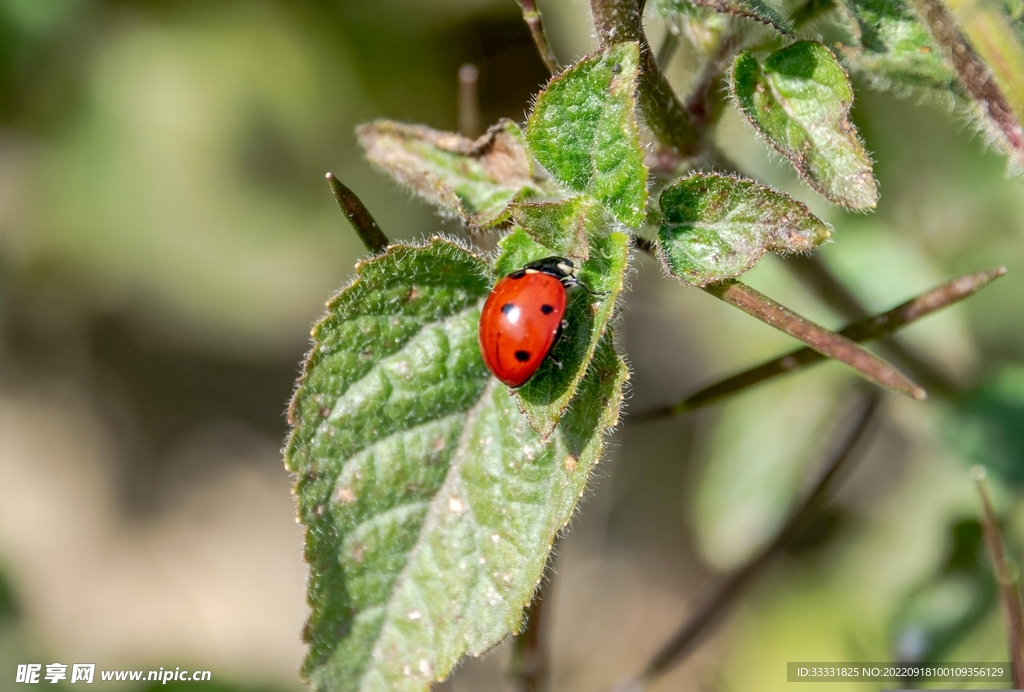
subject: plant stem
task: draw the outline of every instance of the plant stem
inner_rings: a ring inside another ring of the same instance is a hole
[[[962,276],[908,301],[886,312],[854,323],[838,332],[855,342],[870,341],[894,332],[911,323],[970,296],[995,279],[1005,274],[1005,268],[1001,268]],[[694,393],[676,404],[629,417],[630,422],[643,422],[677,415],[708,405],[773,378],[825,360],[824,356],[810,348],[802,348],[717,382]]]
[[[534,0],[517,0],[523,12],[524,20],[530,31],[541,58],[551,74],[556,74],[561,70],[558,61],[549,43],[543,26],[541,14],[537,8]]]
[[[481,125],[479,94],[479,71],[475,65],[468,63],[461,66],[458,72],[458,115],[459,133],[465,137],[475,139],[480,135]]]
[[[994,125],[996,132],[1007,148],[1009,154],[1018,166],[1024,166],[1024,129],[1005,94],[986,63],[970,44],[960,31],[955,16],[938,0],[911,0],[911,3],[937,43],[943,48],[966,92],[981,105],[989,121]]]
[[[636,0],[591,0],[591,7],[595,26],[601,45],[606,48],[622,42],[635,41],[639,43],[641,54],[641,74],[639,86],[639,104],[647,124],[661,145],[674,150],[679,156],[686,157],[697,153],[701,147],[702,134],[695,126],[657,63],[646,38],[642,24],[642,5]]]
[[[1018,583],[1009,569],[1003,540],[998,521],[993,508],[985,470],[981,467],[974,467],[973,474],[982,503],[982,520],[985,539],[993,566],[1003,604],[1013,667],[1013,675],[1014,689],[1021,689],[1024,681],[1024,617]]]
[[[337,179],[331,172],[326,174],[326,178],[340,208],[368,250],[374,253],[380,253],[387,249],[389,242],[368,210],[356,194]]]
[[[786,258],[785,267],[816,294],[819,299],[847,320],[862,320],[868,316],[868,312],[853,293],[834,275],[822,261],[818,254],[804,255],[795,254]],[[931,391],[935,391],[947,397],[955,394],[959,388],[940,369],[890,335],[880,337],[881,345],[895,360],[903,365],[918,380]]]
[[[658,49],[656,56],[656,62],[660,69],[664,71],[674,55],[680,44],[680,39],[678,30],[670,24],[666,29],[664,37]]]
[[[553,586],[554,572],[554,564],[557,558],[558,540],[557,536],[550,552],[544,576],[525,614],[526,622],[524,630],[514,637],[512,662],[510,666],[510,672],[517,692],[540,692],[546,688],[548,672],[548,659],[546,643],[544,634],[546,626],[546,612],[545,603]]]
[[[849,365],[875,384],[919,400],[926,398],[926,392],[893,367],[847,337],[824,328],[797,314],[750,287],[737,280],[733,279],[706,286],[705,291],[775,328],[803,342],[819,353]]]
[[[690,118],[699,131],[704,131],[717,120],[722,111],[725,90],[722,88],[726,72],[744,45],[743,33],[734,28],[727,28],[721,37],[714,53],[710,55],[695,86],[687,99],[685,107]]]
[[[877,390],[865,396],[854,422],[823,467],[818,478],[804,499],[794,511],[770,544],[724,580],[713,593],[661,648],[650,661],[639,676],[616,687],[617,692],[641,692],[679,663],[701,643],[747,585],[756,578],[791,541],[820,508],[831,492],[842,470],[857,456],[854,452],[869,431],[880,402],[880,396]]]
[[[846,320],[859,320],[867,317],[868,313],[854,294],[832,274],[822,262],[817,254],[804,255],[795,254],[785,257],[784,266],[822,301]]]

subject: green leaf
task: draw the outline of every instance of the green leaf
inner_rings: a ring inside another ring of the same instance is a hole
[[[630,245],[629,236],[618,231],[592,240],[589,257],[580,267],[578,279],[583,286],[570,289],[563,330],[551,353],[528,382],[514,391],[520,408],[527,416],[532,426],[545,438],[554,430],[577,390],[600,340],[614,314],[616,298],[622,290]],[[521,229],[515,229],[500,242],[501,253],[494,268],[500,277],[520,268],[528,262],[557,254],[550,248],[540,245]]]
[[[771,27],[784,34],[793,35],[793,25],[772,7],[761,0],[660,0],[654,4],[655,10],[664,16],[671,18],[676,15],[694,15],[694,8],[706,8],[717,12],[750,19]]]
[[[540,94],[527,125],[526,138],[535,157],[560,182],[573,191],[588,194],[603,203],[619,221],[635,227],[643,223],[647,197],[646,181],[647,173],[636,120],[636,88],[639,75],[639,46],[635,43],[622,43],[585,58],[552,80]]]
[[[876,206],[878,193],[870,159],[859,139],[856,129],[848,119],[848,113],[853,101],[853,91],[846,73],[829,50],[818,42],[800,41],[773,53],[761,64],[751,52],[742,53],[735,61],[732,78],[733,91],[740,109],[755,128],[774,148],[791,160],[797,170],[811,186],[834,203],[853,209],[870,209]]]
[[[5,572],[0,571],[0,628],[12,621],[17,620],[20,614],[20,609],[14,593],[14,588],[7,578]]]
[[[951,446],[959,451],[968,463],[985,465],[986,469],[1014,488],[1024,487],[1024,365],[1011,365],[1003,368],[989,376],[973,391],[958,401],[954,412],[943,429]]]
[[[919,22],[912,8],[901,0],[846,0],[846,6],[855,21],[859,40],[859,46],[842,48],[843,56],[852,67],[863,74],[878,88],[892,89],[920,88],[959,92],[956,74],[924,25]]]
[[[827,225],[811,213],[804,204],[782,193],[749,180],[740,180],[719,174],[695,174],[677,182],[664,190],[660,199],[663,219],[658,238],[659,256],[670,273],[688,285],[701,286],[739,276],[752,268],[766,251],[784,253],[809,251],[824,242],[831,235]]]
[[[588,373],[560,426],[546,441],[536,433],[503,386],[487,372],[480,356],[477,336],[479,312],[493,279],[483,261],[455,244],[437,238],[425,247],[393,246],[385,254],[359,264],[357,278],[329,302],[327,316],[313,329],[314,344],[288,414],[294,427],[285,451],[286,465],[295,475],[299,516],[306,529],[306,558],[310,566],[309,597],[312,613],[304,635],[310,647],[302,672],[315,688],[334,692],[390,690],[421,692],[448,673],[462,655],[483,653],[520,626],[523,611],[540,577],[555,534],[566,523],[601,452],[605,433],[616,423],[626,371],[607,337],[596,351]]]
[[[603,224],[600,206],[589,196],[582,195],[558,202],[518,203],[511,206],[511,217],[537,243],[551,249],[551,254],[577,260],[585,260],[589,255],[589,236],[598,232]]]
[[[1022,44],[1024,44],[1024,1],[1020,0],[1003,0],[1001,3],[1011,25],[1017,34]]]
[[[949,527],[950,543],[944,562],[936,572],[910,589],[897,603],[890,623],[893,659],[906,663],[933,663],[946,660],[995,607],[998,602],[997,585],[986,559],[982,526],[976,518],[958,520]]]
[[[533,167],[521,130],[513,121],[503,120],[475,142],[456,134],[437,131],[423,126],[407,125],[390,121],[378,121],[360,126],[356,132],[370,162],[445,211],[457,214],[467,223],[479,227],[493,226],[508,218],[508,204],[518,200],[550,196],[555,191],[534,176]]]
[[[693,495],[687,499],[683,509],[690,515],[700,556],[717,569],[725,572],[739,567],[769,543],[786,521],[799,499],[804,481],[813,475],[821,445],[820,433],[837,415],[836,402],[847,380],[841,370],[815,373],[802,372],[793,379],[781,380],[743,392],[724,403],[718,416],[702,433],[706,438],[693,487]]]

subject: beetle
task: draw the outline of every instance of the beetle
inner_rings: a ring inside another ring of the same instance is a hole
[[[550,353],[562,331],[567,303],[567,290],[578,285],[577,269],[572,261],[563,257],[547,257],[529,263],[499,280],[490,293],[482,309],[479,327],[479,341],[482,357],[489,370],[503,383],[514,388],[526,384]]]

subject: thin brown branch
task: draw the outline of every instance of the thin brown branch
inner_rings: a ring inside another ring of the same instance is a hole
[[[962,276],[908,301],[884,313],[855,322],[838,333],[855,342],[871,341],[892,333],[922,318],[972,295],[995,279],[1005,274],[1005,268],[1001,268]],[[630,422],[649,421],[681,414],[708,405],[773,378],[825,360],[824,356],[810,348],[802,348],[737,374],[697,391],[676,404],[629,417]]]
[[[1024,163],[1024,128],[988,66],[961,32],[955,17],[940,0],[911,0],[911,4],[930,31],[937,44],[942,47],[957,75],[958,80],[968,94],[979,103],[1018,163]]]
[[[816,481],[770,544],[724,580],[713,593],[687,620],[653,657],[640,675],[618,686],[617,692],[641,692],[686,658],[705,638],[743,591],[799,533],[807,523],[821,508],[840,478],[842,472],[858,457],[855,453],[870,430],[880,403],[880,395],[876,390],[864,397],[853,424],[824,464]]]
[[[868,312],[858,299],[829,269],[817,254],[802,255],[797,254],[787,257],[784,266],[788,269],[823,302],[844,318],[850,320],[861,320],[868,316]],[[891,335],[880,338],[880,343],[885,353],[902,365],[927,389],[945,396],[952,396],[958,391],[958,386],[936,366]]]
[[[733,61],[744,45],[744,32],[736,29],[728,29],[722,36],[713,54],[710,55],[695,86],[688,97],[685,106],[687,113],[697,129],[703,131],[716,121],[720,115],[726,98],[724,86],[727,72]]]
[[[678,29],[670,25],[666,27],[665,34],[656,54],[656,62],[660,69],[664,71],[670,62],[680,44],[680,38]]]
[[[674,150],[680,156],[685,157],[697,153],[701,146],[702,135],[694,125],[685,109],[658,65],[645,35],[642,23],[642,5],[636,0],[591,0],[591,7],[595,26],[602,48],[628,41],[638,41],[641,51],[641,74],[639,88],[639,105],[649,128],[662,146]]]
[[[845,336],[824,328],[799,315],[736,279],[711,284],[703,289],[707,292],[771,326],[803,342],[816,351],[850,366],[871,382],[890,390],[920,400],[926,399],[926,393],[895,368]]]
[[[461,135],[470,139],[476,139],[481,133],[481,119],[479,95],[479,71],[475,65],[468,63],[461,66],[458,72],[458,128]]]
[[[993,508],[985,470],[980,467],[975,467],[973,474],[980,495],[982,507],[982,521],[985,539],[992,562],[1002,601],[1008,636],[1008,641],[1012,660],[1014,689],[1021,689],[1024,683],[1024,616],[1018,582],[1014,577],[1009,567],[999,523]]]
[[[509,671],[515,688],[518,692],[543,692],[547,686],[549,667],[546,637],[547,621],[545,604],[549,599],[555,573],[554,564],[557,559],[558,537],[550,552],[545,574],[525,614],[526,622],[524,629],[514,637],[512,660]]]
[[[859,320],[867,317],[869,313],[860,303],[857,297],[824,266],[818,254],[795,254],[786,256],[784,266],[822,301],[846,320]]]
[[[364,244],[371,252],[380,253],[387,249],[389,242],[368,210],[356,194],[343,184],[331,173],[327,173],[326,178],[339,206]]]
[[[557,74],[561,69],[557,59],[549,43],[544,29],[541,15],[535,4],[535,0],[517,0],[523,12],[524,20],[530,31],[541,58],[551,74]]]

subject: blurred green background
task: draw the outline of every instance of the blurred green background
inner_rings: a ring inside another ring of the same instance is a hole
[[[406,239],[463,231],[367,167],[354,144],[354,125],[380,116],[456,129],[456,69],[466,61],[479,65],[483,120],[521,119],[546,75],[513,0],[337,0],[200,2],[196,0],[0,0],[0,690],[12,688],[17,663],[92,662],[98,669],[180,667],[207,669],[224,686],[296,689],[305,607],[301,536],[279,451],[286,429],[284,411],[313,322],[364,252],[338,211],[322,177],[331,169],[361,196],[391,238]],[[860,88],[854,117],[874,157],[883,195],[877,214],[851,215],[828,208],[731,113],[721,125],[721,144],[748,172],[805,200],[836,228],[823,258],[872,310],[885,309],[955,275],[1005,264],[1011,273],[977,296],[906,331],[904,340],[957,384],[957,394],[920,404],[888,397],[881,432],[828,511],[749,593],[710,641],[655,689],[784,690],[787,660],[1007,660],[1005,638],[976,536],[977,503],[967,470],[973,462],[989,465],[1013,550],[1024,527],[1024,187],[1003,178],[1003,161],[942,101],[895,97]],[[750,392],[729,403],[679,420],[630,426],[628,412],[645,410],[793,346],[790,340],[702,293],[675,285],[651,260],[638,256],[618,333],[634,370],[626,418],[560,550],[550,610],[553,689],[594,691],[635,672],[718,579],[772,537],[844,417],[852,376],[833,363]],[[592,49],[587,4],[581,0],[541,1],[556,51],[565,62]],[[832,327],[842,322],[771,258],[748,277],[755,288]],[[509,652],[507,643],[456,672],[450,690],[501,690]],[[683,50],[668,72],[683,91],[696,62]],[[653,19],[648,30],[656,44],[665,28]],[[879,688],[836,684],[831,690]]]

